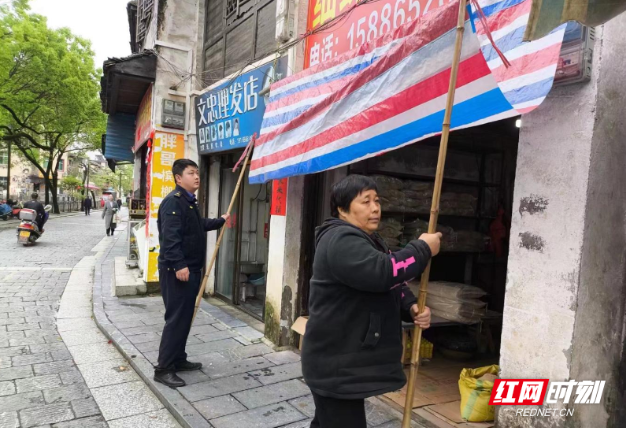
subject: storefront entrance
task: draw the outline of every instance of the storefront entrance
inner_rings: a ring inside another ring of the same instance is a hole
[[[258,319],[263,320],[266,290],[271,184],[250,185],[246,173],[236,202],[233,207],[230,221],[227,223],[216,264],[216,274],[215,291],[217,296],[233,304]],[[235,190],[240,171],[233,172],[232,168],[241,153],[221,156],[220,169],[220,213],[226,212]]]
[[[432,262],[428,300],[433,316],[430,329],[423,332],[422,359],[413,411],[460,424],[459,403],[459,376],[463,368],[475,368],[498,364],[506,282],[509,234],[519,135],[515,120],[511,119],[452,133],[443,183],[438,230],[443,233],[442,251]],[[377,183],[381,199],[382,219],[378,232],[393,251],[402,248],[410,241],[427,232],[439,143],[439,136],[431,139],[341,168],[317,174],[319,186],[306,189],[305,197],[318,201],[316,210],[303,210],[308,217],[307,233],[312,236],[321,219],[329,215],[329,193],[332,185],[350,173],[371,176]],[[406,389],[383,396],[384,400],[401,411],[404,405]],[[302,304],[300,315],[307,315],[309,275],[301,283],[299,300]],[[406,350],[410,351],[412,324],[404,324]],[[420,278],[409,284],[417,296]],[[309,246],[305,259],[311,264],[314,256]],[[410,352],[406,353],[405,363],[410,361]]]

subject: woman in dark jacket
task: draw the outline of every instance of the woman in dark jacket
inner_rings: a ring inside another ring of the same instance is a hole
[[[411,241],[404,249],[391,253],[382,239],[375,233],[382,217],[376,184],[371,178],[352,174],[333,186],[331,197],[332,217],[316,230],[316,250],[310,284],[309,317],[303,342],[302,363],[304,377],[313,394],[317,410],[311,428],[366,428],[364,404],[365,398],[401,389],[407,381],[402,364],[401,320],[415,323],[424,329],[430,326],[430,310],[417,314],[416,298],[405,283],[420,276],[431,257],[439,252],[441,234],[424,234],[417,240]]]

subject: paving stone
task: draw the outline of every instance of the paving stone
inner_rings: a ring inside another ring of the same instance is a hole
[[[65,385],[73,384],[79,382],[83,382],[84,380],[81,374],[76,367],[71,369],[65,372],[59,373],[62,383]]]
[[[23,338],[19,338],[9,339],[9,346],[23,346],[30,345],[43,344],[48,343],[41,337],[25,337]]]
[[[20,330],[16,331],[4,331],[0,330],[0,340],[6,340],[16,338],[22,338],[26,337],[24,331]]]
[[[83,364],[94,363],[114,359],[119,359],[120,355],[114,345],[106,342],[95,343],[75,346],[71,346],[69,349],[74,361],[78,365]]]
[[[204,366],[203,366],[202,371],[212,379],[261,370],[274,365],[263,357],[258,357],[242,360],[230,361],[218,353],[222,357],[222,361],[217,361],[214,363],[208,364],[203,361]]]
[[[146,325],[140,320],[133,320],[135,321],[116,322],[114,323],[117,328],[121,330],[125,329],[129,329],[137,327],[141,327]]]
[[[84,418],[84,417],[100,415],[100,411],[94,399],[90,397],[91,398],[80,399],[71,401],[71,406],[76,418]]]
[[[232,338],[228,338],[230,339],[226,339],[213,342],[187,346],[186,351],[189,356],[192,356],[227,350],[232,350],[236,348],[243,348],[243,346]]]
[[[16,380],[17,392],[22,393],[47,389],[58,387],[62,384],[61,380],[58,374],[52,374],[50,375],[38,376],[22,379]]]
[[[238,335],[234,337],[233,337],[236,341],[245,346],[248,346],[253,344],[252,342],[242,336]]]
[[[223,396],[200,401],[193,404],[196,409],[208,420],[217,418],[239,412],[249,410],[229,394]]]
[[[34,376],[33,375],[33,370],[31,366],[22,366],[18,367],[15,367],[0,369],[0,381],[12,380],[30,377]]]
[[[96,416],[74,420],[68,422],[64,422],[58,423],[53,425],[53,428],[107,428],[108,425],[102,416]]]
[[[69,347],[79,345],[83,345],[107,341],[106,337],[94,325],[92,328],[88,328],[63,332],[63,341],[65,345]]]
[[[26,355],[16,356],[12,357],[12,364],[14,367],[18,366],[22,366],[53,361],[52,356],[48,353],[40,353],[38,354]]]
[[[233,396],[245,406],[250,409],[264,406],[292,399],[309,394],[310,390],[304,383],[298,380],[288,381],[261,387],[255,389],[251,389],[233,394]]]
[[[69,403],[62,403],[58,404],[46,405],[19,411],[21,423],[24,428],[35,427],[39,425],[56,423],[70,420],[74,418],[74,416]]]
[[[199,326],[193,325],[190,331],[190,335],[194,335],[203,334],[213,333],[218,331],[220,330],[216,329],[213,325],[201,325]]]
[[[160,410],[162,406],[160,402],[150,391],[143,381],[139,381],[117,385],[107,386],[93,389],[92,392],[94,398],[106,420],[116,419],[135,415],[152,411]]]
[[[160,410],[162,411],[152,412],[140,415],[109,421],[109,427],[112,428],[180,428],[179,424],[167,410]]]
[[[184,380],[187,385],[190,385],[211,380],[207,375],[200,371],[185,371],[181,372],[177,372],[177,374],[180,378]]]
[[[25,355],[30,353],[30,348],[27,346],[20,346],[16,347],[8,347],[0,349],[0,357],[10,357],[20,355]]]
[[[293,363],[301,361],[300,355],[292,351],[282,351],[268,354],[263,357],[277,365]]]
[[[238,360],[245,359],[257,356],[261,356],[272,352],[271,348],[264,344],[256,344],[254,345],[246,346],[242,346],[238,348],[231,349],[220,352],[228,358],[232,360]]]
[[[3,381],[5,382],[0,382],[0,397],[15,394],[16,392],[16,387],[13,381]]]
[[[34,353],[41,353],[59,351],[63,350],[67,350],[66,344],[62,343],[54,343],[54,344],[32,345],[29,347],[31,352]]]
[[[40,406],[45,404],[42,392],[38,391],[36,392],[32,392],[1,397],[0,398],[0,409],[4,412],[18,411],[24,409],[32,407]]]
[[[295,362],[297,363],[286,364],[279,366],[265,368],[261,370],[250,372],[250,375],[254,376],[260,382],[265,385],[276,383],[292,379],[301,378],[302,376],[302,366],[300,362]]]
[[[213,331],[215,332],[198,334],[194,336],[203,342],[208,343],[225,339],[232,338],[236,337],[236,334],[230,331]]]
[[[365,405],[366,419],[369,426],[377,427],[388,422],[393,421],[397,418],[387,409],[379,405],[375,405],[371,402],[369,400],[365,400]]]
[[[15,411],[10,412],[3,409],[0,412],[0,427],[5,428],[19,428],[20,426],[18,415],[19,414]]]
[[[37,364],[33,366],[34,371],[36,375],[44,375],[48,374],[61,373],[68,370],[73,369],[74,365],[73,361],[60,361],[56,362]]]
[[[151,333],[146,333],[135,335],[129,336],[129,340],[135,345],[147,342],[156,341],[160,341],[160,335],[155,332],[149,332]]]
[[[62,402],[66,402],[80,399],[89,398],[90,396],[89,388],[83,383],[77,383],[72,385],[64,386],[43,391],[44,398],[48,404],[52,404]]]
[[[219,331],[223,331],[228,329],[228,327],[223,324],[218,322],[219,323],[214,323],[210,325],[215,328],[215,329]]]
[[[263,338],[265,334],[247,325],[243,327],[234,328],[233,331],[234,331],[247,339],[251,341],[257,341]]]
[[[151,352],[158,351],[160,346],[160,338],[159,340],[135,344],[135,347],[141,352]],[[132,335],[131,338],[133,337]]]
[[[105,361],[92,364],[84,364],[79,366],[82,375],[89,388],[94,388],[111,385],[140,380],[139,376],[135,372],[130,366],[126,360],[118,356],[118,359]]]
[[[54,351],[50,353],[51,356],[53,361],[59,361],[68,360],[72,359],[72,356],[69,350],[61,350],[57,351]]]
[[[132,335],[142,334],[154,332],[162,332],[163,329],[162,326],[156,325],[143,325],[143,326],[125,329],[121,329],[122,333],[128,337]]]
[[[308,395],[292,400],[290,400],[289,403],[300,412],[309,417],[309,418],[313,418],[315,415],[315,404],[312,395]]]
[[[245,375],[237,375],[233,376],[186,386],[182,388],[177,389],[184,397],[193,402],[206,399],[261,386],[261,384],[252,377],[244,374]]]
[[[272,405],[251,410],[211,420],[210,423],[216,428],[238,428],[242,427],[251,428],[273,428],[296,422],[307,418],[287,403],[283,402]]]
[[[313,419],[307,419],[305,420],[286,425],[280,428],[310,428]]]

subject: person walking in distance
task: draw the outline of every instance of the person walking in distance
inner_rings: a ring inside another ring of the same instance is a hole
[[[155,369],[154,380],[173,388],[185,386],[185,382],[175,372],[200,370],[203,364],[188,362],[185,347],[191,327],[195,305],[195,300],[200,288],[206,252],[206,232],[221,228],[229,218],[228,213],[217,219],[201,218],[195,194],[201,183],[197,163],[187,159],[179,159],[173,163],[172,172],[176,182],[176,188],[164,198],[159,208],[157,225],[159,233],[160,251],[158,262],[160,286],[165,307],[165,324],[161,339],[157,365]]]
[[[90,197],[88,195],[84,202],[85,215],[89,217],[90,213],[92,206],[92,201]]]
[[[105,221],[105,225],[106,231],[107,236],[113,236],[115,228],[114,217],[115,213],[117,210],[117,205],[112,195],[109,195],[108,199],[105,203],[103,208],[102,217]]]

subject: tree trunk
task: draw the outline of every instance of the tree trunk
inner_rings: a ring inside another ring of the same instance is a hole
[[[52,178],[52,194],[53,212],[57,214],[61,213],[60,212],[58,204],[58,161],[57,161]]]

